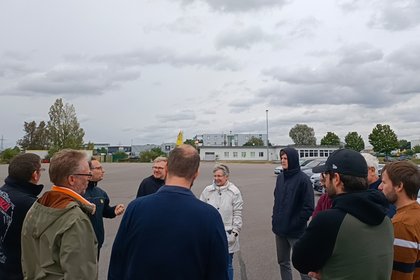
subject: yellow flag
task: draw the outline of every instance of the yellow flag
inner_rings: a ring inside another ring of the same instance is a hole
[[[183,134],[182,130],[180,130],[178,135],[177,137],[176,146],[179,146],[183,144]]]

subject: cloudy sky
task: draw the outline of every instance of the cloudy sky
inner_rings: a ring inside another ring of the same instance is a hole
[[[389,124],[401,139],[420,139],[420,2],[405,0],[326,0],[318,1],[296,0],[110,0],[34,1],[0,1],[0,133],[5,147],[12,146],[24,135],[23,126],[24,121],[49,121],[48,110],[57,98],[74,105],[80,123],[86,133],[84,141],[124,145],[175,142],[178,131],[182,129],[186,138],[205,133],[266,133],[266,109],[269,122],[269,140],[275,144],[290,144],[289,131],[298,122],[314,128],[318,142],[329,131],[335,132],[341,139],[350,131],[358,131],[368,144],[368,135],[376,124]]]

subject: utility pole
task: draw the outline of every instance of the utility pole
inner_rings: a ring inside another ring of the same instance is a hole
[[[266,125],[267,141],[266,140],[267,148],[267,161],[269,161],[269,145],[268,130],[268,109],[266,109]]]
[[[3,151],[3,147],[4,149],[3,144],[5,139],[4,138],[2,134],[0,141],[1,145],[0,143],[0,151]]]

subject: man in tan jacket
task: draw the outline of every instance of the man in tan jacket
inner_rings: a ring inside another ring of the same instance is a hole
[[[85,191],[89,180],[92,176],[85,153],[73,150],[62,150],[54,155],[51,161],[49,169],[50,180],[54,183],[53,187],[34,203],[25,218],[22,231],[22,266],[25,279],[97,279],[98,275],[97,260],[97,241],[89,217],[95,210],[95,206],[81,196]]]

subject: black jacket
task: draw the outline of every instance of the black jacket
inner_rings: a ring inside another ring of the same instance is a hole
[[[115,206],[109,206],[110,201],[108,196],[106,192],[97,186],[98,182],[94,182],[90,181],[87,188],[85,193],[83,196],[89,201],[96,205],[96,210],[94,215],[89,215],[94,230],[98,241],[98,248],[102,247],[104,240],[104,230],[103,217],[108,218],[115,218]]]
[[[21,235],[22,225],[26,214],[37,198],[43,188],[43,185],[36,185],[29,182],[22,182],[8,176],[5,180],[5,184],[0,189],[0,277],[2,280],[23,279],[21,264]]]
[[[136,198],[155,193],[159,188],[165,184],[165,182],[164,180],[155,178],[152,174],[151,176],[147,177],[148,178],[143,179],[139,186]]]
[[[314,194],[311,182],[308,176],[300,170],[299,159],[297,151],[292,148],[286,148],[282,150],[288,155],[288,169],[278,175],[274,192],[274,203],[272,219],[272,231],[277,235],[285,237],[296,238],[300,237],[303,233],[306,227],[307,222],[311,215],[314,209]]]
[[[322,279],[390,279],[393,257],[393,229],[390,219],[386,216],[388,208],[388,202],[382,193],[375,190],[364,191],[341,194],[334,198],[332,208],[321,212],[312,220],[304,234],[294,245],[292,259],[294,267],[302,273],[307,273],[311,271],[321,271]]]

